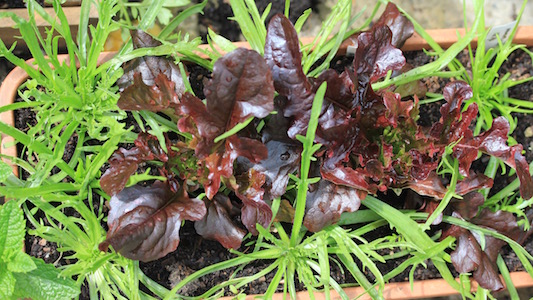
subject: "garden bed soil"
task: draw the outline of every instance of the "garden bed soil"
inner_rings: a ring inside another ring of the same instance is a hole
[[[165,287],[170,288],[198,269],[235,257],[217,242],[202,239],[195,231],[192,223],[186,221],[180,232],[180,244],[177,250],[156,261],[139,264],[144,273]],[[57,245],[34,236],[27,235],[26,250],[30,255],[44,259],[46,262],[61,265],[72,263],[57,251]],[[228,269],[207,275],[184,287],[179,293],[183,295],[199,295],[219,283],[229,279],[235,269]],[[518,126],[512,135],[518,142],[524,145],[528,162],[533,160],[533,115],[516,114]],[[502,73],[510,72],[512,77],[516,79],[533,76],[533,71],[531,59],[525,52],[517,51],[511,55],[501,70]],[[421,123],[431,124],[440,118],[440,103],[421,106]],[[272,273],[244,287],[244,294],[262,294],[266,289],[274,273]],[[509,90],[509,96],[533,101],[533,83],[529,82]],[[439,274],[429,260],[426,267],[418,266],[415,271],[415,280],[421,280],[439,278]],[[503,248],[503,257],[510,272],[524,270],[516,255],[507,246]],[[15,116],[17,129],[26,130],[32,123],[33,113],[28,110],[17,110]],[[432,59],[419,51],[406,53],[407,62],[415,66],[428,63]],[[355,283],[349,272],[344,272],[332,263],[331,275],[338,283]],[[268,265],[269,261],[259,261],[248,265],[239,272],[239,276],[255,274]],[[209,76],[205,71],[199,68],[192,68],[190,78],[198,80],[193,85],[196,90],[201,90],[203,78]],[[429,92],[439,92],[448,80],[429,78],[424,80]],[[390,193],[386,195],[379,195],[379,198],[400,209],[405,199],[405,192],[398,198]],[[383,274],[404,262],[404,258],[390,261],[385,264],[377,263],[378,267]],[[408,281],[408,269],[401,274],[391,280],[391,282]],[[74,143],[69,143],[71,147],[67,146],[64,159],[68,160],[74,148]],[[533,254],[533,239],[530,238],[524,246],[528,252]],[[245,253],[253,250],[243,244],[238,250]],[[80,299],[84,299],[89,296],[87,289],[83,287]],[[460,55],[460,59],[465,60],[469,55],[465,52]],[[497,180],[512,180],[505,176],[500,176]],[[1,60],[0,70],[4,68],[5,61]],[[395,250],[386,250],[381,254],[388,254]],[[382,227],[383,232],[388,234],[388,229]],[[373,235],[380,235],[377,230]],[[373,280],[372,276],[368,274],[369,279]]]
[[[208,28],[221,35],[233,42],[239,41],[243,40],[240,29],[236,21],[230,19],[234,15],[228,0],[215,0],[209,2],[204,9],[204,14],[199,16],[199,32],[204,42],[207,42],[206,36]],[[290,10],[289,15],[292,23],[296,22],[298,17],[302,15],[304,11],[310,8],[315,11],[318,10],[317,1],[305,0],[292,0],[290,4]],[[278,13],[284,13],[285,4],[285,0],[265,1],[267,0],[256,0],[255,3],[260,14],[262,14],[267,6],[271,3],[271,8],[266,20],[267,25],[271,17]]]

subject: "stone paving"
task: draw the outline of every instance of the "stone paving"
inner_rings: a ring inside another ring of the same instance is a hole
[[[398,0],[394,2],[415,18],[415,20],[428,29],[439,28],[451,28],[464,27],[463,14],[463,0]],[[522,0],[485,0],[485,20],[486,26],[492,26],[505,24],[515,20],[523,2]],[[374,6],[379,0],[354,0],[354,11],[359,11],[367,5],[367,9],[363,15],[369,16]],[[523,25],[533,25],[533,1],[529,1],[526,5],[521,23]],[[474,10],[473,1],[466,0],[466,16],[469,23],[473,22],[474,16]]]
[[[464,16],[466,15],[467,24],[471,25],[475,17],[473,0],[466,0],[465,8],[467,13],[463,15],[463,0],[395,0],[394,3],[401,7],[426,29],[449,28],[464,28]],[[485,24],[487,27],[500,25],[509,23],[515,20],[523,2],[522,0],[485,0]],[[323,1],[317,1],[318,12],[313,11],[302,31],[302,36],[312,36],[316,35],[322,22],[327,16],[337,1],[333,0],[327,0]],[[353,15],[363,11],[361,17],[355,22],[355,26],[359,26],[367,20],[371,14],[375,6],[381,0],[353,0]],[[528,1],[521,20],[521,25],[533,25],[533,1]],[[386,5],[382,5],[376,16],[379,16]]]

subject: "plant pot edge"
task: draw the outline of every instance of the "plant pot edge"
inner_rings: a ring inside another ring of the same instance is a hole
[[[454,289],[443,279],[426,279],[428,280],[413,281],[412,290],[410,282],[402,282],[386,283],[382,293],[384,299],[391,300],[403,300],[427,298],[452,296],[460,294]],[[516,288],[532,287],[533,280],[528,273],[524,271],[510,273],[511,278]],[[366,292],[363,287],[348,287],[343,289],[349,299],[369,300],[372,299]],[[323,300],[327,299],[324,292],[313,292],[313,298],[311,298],[308,291],[301,291],[296,293],[296,300],[306,300],[310,299]],[[280,300],[289,299],[289,294],[275,293],[272,300]],[[342,299],[340,295],[335,291],[331,289],[329,299],[336,300]],[[471,281],[471,291],[476,291],[478,286],[475,281]],[[248,300],[252,300],[261,295],[248,295],[243,299]],[[235,297],[229,296],[218,299],[221,300],[228,300],[235,299]]]
[[[12,46],[14,42],[17,42],[17,48],[23,49],[27,49],[25,42],[17,38],[19,35],[18,29],[14,28],[15,22],[10,18],[5,17],[0,19],[0,35],[1,39],[8,49]],[[67,0],[62,6],[62,10],[67,21],[74,38],[76,38],[80,21],[81,5],[81,1],[77,1]],[[0,9],[0,13],[4,13],[9,12],[27,20],[29,19],[27,8],[13,8],[9,9]],[[50,24],[46,21],[37,13],[34,16],[36,25],[42,35],[45,32],[45,28],[49,28]],[[98,12],[95,6],[91,6],[89,13],[89,22],[91,25],[95,25],[98,19]],[[54,8],[46,6],[48,7],[44,7],[44,11],[54,18],[55,14]],[[66,47],[64,40],[60,38],[59,45],[62,48]]]
[[[382,294],[388,299],[414,299],[455,295],[460,294],[443,279],[431,279],[412,282],[412,288],[410,282],[386,283]],[[0,86],[0,107],[13,103],[16,99],[18,87],[28,78],[28,74],[20,67],[15,67],[6,77]],[[427,30],[428,34],[443,48],[447,48],[457,41],[458,34],[463,36],[465,31],[461,28],[452,28],[450,29],[437,29]],[[514,43],[533,47],[533,26],[519,26],[514,39]],[[416,33],[411,38],[407,40],[402,48],[403,51],[415,51],[429,48],[429,44]],[[511,272],[511,278],[516,288],[533,287],[533,278],[526,272]],[[17,153],[13,138],[1,133],[0,154],[17,157]],[[359,299],[371,299],[362,287],[349,287],[342,290],[351,298],[358,297],[363,294]],[[12,126],[14,125],[14,111],[7,111],[0,114],[0,121]],[[116,52],[102,52],[98,60],[98,65],[112,58]],[[297,292],[297,299],[310,299],[307,291]],[[237,47],[251,48],[247,42],[238,42],[234,43]],[[314,292],[315,299],[326,299],[325,294],[321,292]],[[14,174],[18,176],[18,168],[4,158],[3,160],[12,166]],[[285,299],[286,295],[277,292],[272,299]],[[330,294],[331,299],[340,299],[339,294],[332,290]],[[314,38],[301,38],[302,44],[311,43]],[[338,53],[343,56],[346,52],[346,45],[343,45]],[[69,55],[58,55],[59,60],[66,60]],[[25,62],[34,68],[33,59],[29,59]],[[472,290],[477,289],[477,283],[472,280]],[[248,295],[245,299],[255,299],[256,295]],[[223,297],[222,300],[234,299],[234,297]],[[471,42],[475,45],[478,41]],[[208,47],[207,44],[200,47]]]

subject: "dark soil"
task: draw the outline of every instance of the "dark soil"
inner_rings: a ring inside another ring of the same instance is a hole
[[[0,0],[0,9],[19,8],[25,8],[26,6],[24,1],[22,0]],[[36,2],[41,5],[43,5],[44,4],[44,0],[37,0]]]
[[[181,241],[178,250],[154,262],[140,264],[142,269],[148,276],[164,286],[169,288],[195,271],[207,266],[235,257],[224,248],[216,242],[205,240],[196,234],[192,223],[186,222],[180,231]],[[42,258],[47,262],[61,265],[69,263],[57,250],[57,245],[28,234],[26,242],[26,251],[33,256]],[[218,283],[228,279],[236,269],[229,269],[208,275],[186,286],[179,294],[185,295],[199,295]],[[528,162],[533,160],[533,134],[528,134],[533,122],[533,115],[517,114],[518,128],[514,131],[513,137],[524,146]],[[516,52],[511,56],[502,69],[502,73],[510,72],[515,79],[533,75],[530,57],[522,52]],[[440,103],[421,106],[422,123],[431,124],[440,118]],[[260,294],[264,292],[274,274],[272,273],[244,288],[244,292],[248,294]],[[510,89],[509,96],[517,98],[533,100],[532,92],[533,82]],[[418,266],[415,271],[415,279],[420,280],[440,277],[429,260],[426,267]],[[502,250],[505,261],[510,271],[519,271],[524,269],[515,254],[507,247]],[[17,111],[17,127],[26,131],[33,120],[33,113],[29,111]],[[210,75],[201,69],[191,69],[191,78],[198,80],[193,86],[198,96],[202,88],[201,81]],[[237,274],[240,276],[255,274],[268,265],[268,261],[260,261],[247,266]],[[339,282],[351,283],[355,281],[347,272],[343,272],[332,263],[331,276]],[[421,52],[406,53],[407,61],[415,66],[426,63],[431,59]],[[429,91],[437,92],[446,84],[446,80],[430,78],[423,80]],[[379,197],[399,208],[405,200],[405,193],[398,198],[391,194]],[[402,263],[405,259],[389,260],[387,264],[377,264],[379,269],[384,273]],[[391,281],[406,281],[408,277],[408,269]],[[533,239],[529,238],[525,245],[527,251],[533,254]],[[386,234],[390,232],[387,228],[382,228],[383,232],[375,231],[373,235]],[[0,64],[0,71],[9,68],[3,59]],[[244,245],[238,250],[245,253],[253,251]],[[86,288],[79,299],[84,299],[88,296]],[[381,254],[388,254],[395,249],[386,250]],[[510,180],[503,176],[496,180]],[[465,57],[464,52],[461,57]]]
[[[205,43],[207,32],[207,28],[209,28],[233,42],[241,40],[241,32],[236,21],[228,20],[228,18],[233,16],[233,13],[228,1],[222,0],[215,0],[209,2],[204,9],[204,14],[200,17],[199,24],[200,34]],[[266,19],[267,25],[271,17],[278,13],[284,13],[285,4],[285,0],[266,1],[264,0],[255,0],[259,13],[262,14],[267,6],[272,3],[271,9]],[[312,8],[313,2],[310,0],[290,0],[290,6],[289,17],[293,23],[296,22],[297,18],[307,9]]]

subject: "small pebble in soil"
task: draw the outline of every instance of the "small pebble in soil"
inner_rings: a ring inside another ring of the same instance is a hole
[[[528,138],[533,137],[533,126],[530,126],[526,128],[524,132],[525,137]]]

